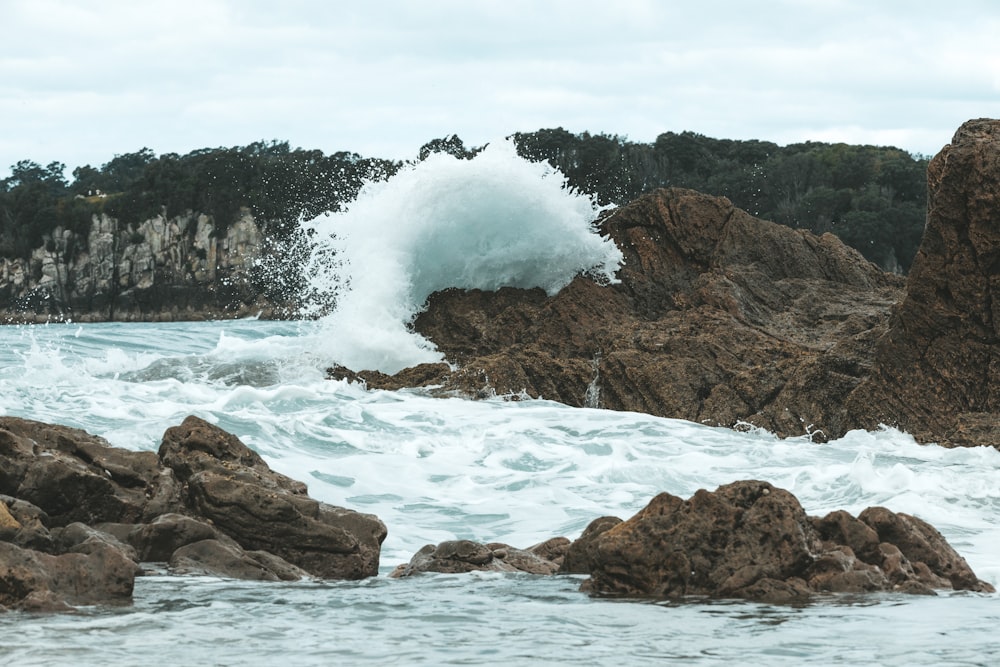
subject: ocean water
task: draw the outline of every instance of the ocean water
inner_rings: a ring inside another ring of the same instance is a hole
[[[981,577],[1000,588],[1000,453],[993,449],[948,449],[918,444],[899,431],[855,432],[823,445],[757,431],[745,433],[639,414],[572,408],[544,400],[434,398],[421,391],[381,392],[323,378],[329,363],[387,368],[436,355],[432,345],[405,329],[428,289],[441,288],[443,277],[426,278],[449,261],[460,287],[534,283],[553,291],[580,269],[609,281],[620,258],[588,228],[593,205],[559,186],[558,177],[501,152],[484,172],[444,157],[403,176],[413,182],[370,189],[346,215],[373,221],[371,226],[336,216],[308,223],[318,232],[313,289],[335,294],[339,308],[332,316],[300,322],[241,321],[163,324],[59,324],[0,327],[0,413],[81,427],[121,447],[155,451],[164,430],[194,413],[236,434],[281,472],[308,483],[313,498],[375,514],[388,526],[380,576],[361,582],[252,583],[205,577],[176,577],[161,568],[137,581],[131,607],[90,607],[69,615],[0,614],[0,665],[272,665],[569,664],[798,665],[802,664],[993,665],[1000,655],[1000,596],[978,594],[830,596],[801,607],[731,601],[664,603],[594,599],[577,591],[582,578],[495,574],[427,575],[392,581],[385,575],[426,544],[460,537],[526,547],[558,535],[575,538],[592,519],[606,514],[630,517],[661,490],[683,496],[741,479],[762,479],[794,492],[811,515],[878,505],[918,515],[938,527]],[[489,237],[499,226],[547,250],[520,267],[510,239]],[[450,238],[466,254],[481,247],[483,265],[446,258]],[[399,198],[438,186],[424,206],[401,207]],[[369,254],[375,236],[393,238],[389,260]],[[511,220],[540,208],[555,211],[515,225]],[[324,288],[324,265],[341,279]],[[424,224],[423,232],[405,236],[408,224]]]

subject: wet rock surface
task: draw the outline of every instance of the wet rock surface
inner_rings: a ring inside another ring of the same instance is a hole
[[[742,598],[772,602],[793,602],[820,593],[858,593],[880,591],[932,594],[935,589],[993,592],[991,585],[978,579],[966,563],[933,527],[915,517],[878,507],[865,510],[856,518],[845,512],[835,512],[821,518],[808,517],[793,494],[764,482],[742,481],[720,487],[713,493],[702,489],[686,500],[663,492],[635,516],[587,538],[585,569],[590,575],[583,588],[596,595],[674,599],[698,596]]]
[[[561,554],[569,543],[565,538],[556,538],[527,549],[519,549],[503,543],[483,544],[468,540],[454,540],[426,546],[416,553],[409,563],[397,566],[390,576],[394,578],[400,578],[422,573],[466,573],[476,571],[517,572],[541,575],[551,575],[559,571]]]
[[[856,423],[869,428],[884,423],[900,427],[921,440],[961,446],[977,445],[1000,446],[1000,120],[980,119],[963,123],[950,143],[931,161],[928,170],[928,217],[923,239],[908,277],[906,295],[894,313],[886,334],[878,343],[873,371],[849,402]]]
[[[305,485],[271,470],[263,460],[236,437],[194,416],[166,431],[159,452],[134,452],[111,447],[105,440],[76,429],[9,417],[0,419],[0,607],[42,611],[66,611],[75,605],[129,602],[140,562],[167,561],[174,571],[259,580],[290,580],[307,577],[355,579],[377,575],[380,547],[387,529],[376,517],[321,503],[309,497]]]
[[[812,434],[818,440],[842,434],[848,426],[841,407],[871,367],[873,345],[887,324],[891,305],[901,297],[901,278],[884,273],[830,234],[821,237],[751,217],[726,200],[688,190],[666,189],[646,195],[600,220],[600,231],[615,241],[626,257],[616,285],[599,285],[582,275],[552,298],[540,290],[502,289],[496,292],[450,290],[433,294],[413,328],[436,344],[457,370],[444,365],[424,365],[389,376],[369,371],[332,373],[334,377],[364,380],[369,388],[434,385],[437,392],[479,397],[498,395],[542,397],[573,405],[636,411],[718,425],[755,424],[782,435]]]
[[[724,199],[681,189],[658,189],[603,217],[598,230],[617,244],[625,259],[617,284],[598,285],[582,275],[552,298],[537,290],[502,289],[496,292],[449,290],[433,294],[413,329],[434,343],[453,366],[426,364],[389,376],[374,371],[338,369],[330,377],[361,380],[370,388],[433,387],[433,391],[475,397],[543,397],[571,405],[635,411],[715,425],[763,427],[781,436],[807,435],[819,442],[857,428],[900,427],[921,441],[964,446],[1000,446],[1000,179],[1000,120],[981,119],[964,124],[928,167],[928,219],[923,240],[907,280],[883,272],[830,234],[819,236],[754,218]]]

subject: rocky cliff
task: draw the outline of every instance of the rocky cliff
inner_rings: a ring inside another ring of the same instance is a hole
[[[882,271],[830,234],[818,236],[751,217],[726,200],[680,189],[656,190],[600,220],[600,232],[615,240],[626,258],[617,284],[602,287],[581,276],[552,298],[539,291],[505,289],[495,293],[449,291],[433,295],[413,327],[435,344],[456,367],[440,364],[407,369],[394,376],[332,369],[332,377],[358,377],[372,387],[435,385],[438,391],[475,395],[540,396],[573,405],[635,411],[739,428],[756,424],[784,437],[807,434],[817,440],[841,436],[849,429],[896,425],[926,443],[1000,446],[1000,120],[979,120],[967,122],[929,166],[929,221],[908,281]]]
[[[665,189],[642,197],[600,221],[600,230],[616,242],[626,258],[617,284],[601,286],[581,276],[552,298],[539,291],[505,289],[495,293],[452,291],[435,294],[413,325],[459,367],[456,372],[443,365],[402,371],[395,379],[362,372],[370,387],[431,383],[463,394],[540,396],[573,405],[637,411],[723,426],[757,425],[783,435],[811,434],[816,440],[844,433],[843,404],[870,369],[874,343],[887,325],[891,305],[901,297],[901,279],[880,270],[831,235],[818,236],[754,218],[724,199],[680,189]]]
[[[34,251],[29,259],[0,258],[0,322],[42,322],[56,320],[91,321],[170,321],[271,314],[282,307],[268,297],[254,274],[267,242],[252,215],[246,211],[221,234],[211,218],[206,215],[191,212],[173,218],[159,216],[134,224],[126,224],[104,214],[95,215],[85,236],[58,227],[44,245]]]

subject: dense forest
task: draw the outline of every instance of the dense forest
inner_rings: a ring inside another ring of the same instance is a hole
[[[592,195],[602,204],[622,204],[649,190],[666,186],[687,187],[728,198],[753,215],[818,233],[831,232],[888,270],[906,271],[916,251],[924,226],[927,158],[893,148],[810,142],[783,146],[768,142],[714,139],[690,132],[661,134],[653,143],[638,143],[613,135],[574,134],[560,128],[512,135],[522,157],[547,161],[566,175],[569,186]],[[338,209],[355,197],[364,180],[386,178],[402,167],[401,163],[342,152],[326,155],[317,150],[292,149],[287,142],[270,141],[229,148],[202,149],[183,155],[172,153],[157,156],[148,149],[115,157],[97,169],[89,165],[74,169],[72,182],[65,178],[65,165],[56,161],[44,167],[27,159],[11,166],[11,176],[0,181],[0,257],[24,257],[50,241],[56,227],[77,231],[84,240],[93,214],[103,212],[129,225],[161,213],[171,217],[192,209],[212,216],[219,233],[246,207],[270,235],[279,237],[291,233],[299,219]],[[457,135],[430,141],[420,149],[418,160],[441,151],[463,158],[473,157],[479,148],[467,148]]]

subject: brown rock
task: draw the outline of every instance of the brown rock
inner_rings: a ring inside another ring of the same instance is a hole
[[[590,574],[589,565],[591,558],[591,551],[596,538],[605,531],[623,522],[619,517],[605,516],[594,520],[586,527],[580,537],[573,541],[568,547],[559,571],[565,574]]]
[[[558,564],[531,550],[523,550],[500,543],[481,544],[470,540],[453,540],[434,545],[427,545],[415,554],[409,563],[398,566],[389,576],[399,578],[427,572],[444,573],[466,573],[476,571],[515,572],[544,575],[555,574],[559,568]],[[544,552],[544,547],[537,550]]]
[[[950,143],[931,162],[928,169],[928,216],[924,236],[908,277],[905,297],[894,313],[886,336],[879,341],[871,376],[850,399],[849,409],[858,423],[871,429],[882,423],[902,428],[922,441],[934,441],[949,445],[1000,445],[1000,227],[997,223],[997,212],[1000,208],[1000,120],[978,119],[963,124]]]
[[[112,447],[104,440],[78,429],[4,416],[0,420],[0,492],[30,502],[45,511],[52,528],[78,521],[84,523],[140,521],[147,516],[147,508],[154,499],[161,506],[171,505],[167,496],[174,490],[169,481],[171,474],[164,478],[156,455],[151,452],[135,452]]]
[[[918,519],[872,507],[856,519],[840,511],[820,519],[807,517],[795,497],[765,482],[742,481],[720,487],[715,492],[699,491],[686,501],[663,492],[632,518],[598,533],[583,552],[590,576],[583,589],[598,595],[665,598],[696,596],[733,597],[767,601],[792,601],[814,592],[844,592],[897,591],[925,593],[936,587],[989,592],[993,587],[979,580],[936,530]],[[837,544],[841,539],[854,543],[864,557],[847,544]]]
[[[72,553],[56,556],[22,548],[7,542],[0,542],[0,607],[19,608],[41,611],[64,611],[75,605],[104,604],[120,604],[130,602],[138,566],[117,549],[107,544],[94,545],[85,553]]]
[[[172,571],[178,574],[193,574],[215,576],[258,581],[293,581],[310,577],[309,573],[268,552],[262,551],[246,551],[231,541],[222,541],[214,539],[206,539],[183,546],[174,551],[168,563]]]
[[[978,579],[965,560],[954,550],[934,527],[917,517],[902,513],[896,513],[881,507],[874,507],[864,510],[859,516],[860,520],[872,527],[882,541],[893,544],[918,572],[918,578],[928,585],[939,588],[950,587],[956,590],[970,590],[982,592],[992,592],[992,587]],[[920,577],[919,573],[921,563],[932,576]]]
[[[377,574],[381,543],[386,537],[386,528],[376,517],[321,503],[309,497],[305,485],[271,470],[263,460],[234,436],[196,417],[188,417],[182,424],[166,431],[159,451],[163,462],[172,468],[187,490],[185,500],[191,511],[212,522],[214,527],[236,540],[242,548],[250,551],[267,550],[315,576],[327,578],[357,579]]]
[[[601,220],[599,229],[617,243],[625,258],[618,284],[602,286],[580,276],[552,298],[542,291],[506,288],[495,292],[449,290],[432,295],[413,327],[437,345],[457,370],[441,365],[402,372],[393,377],[361,371],[369,387],[392,388],[407,384],[440,385],[440,392],[473,396],[543,397],[572,405],[628,410],[729,426],[748,421],[783,435],[813,434],[818,440],[844,432],[842,403],[869,370],[872,346],[888,319],[890,305],[900,297],[900,281],[878,269],[830,235],[821,237],[753,218],[726,200],[676,188],[649,193]]]

